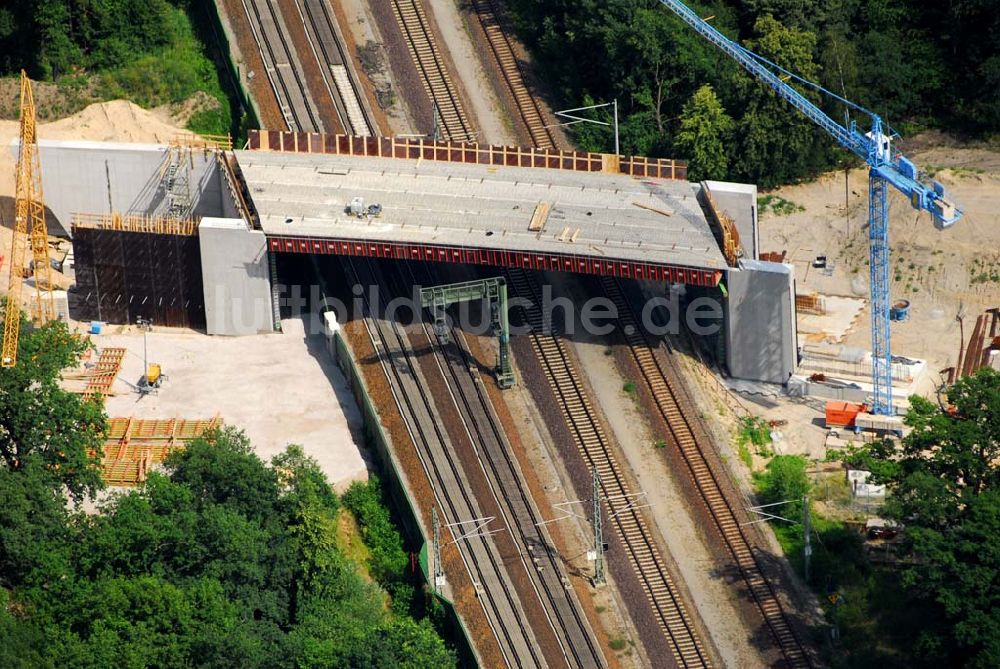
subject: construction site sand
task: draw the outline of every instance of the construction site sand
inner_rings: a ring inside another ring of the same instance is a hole
[[[891,298],[911,300],[910,320],[891,323],[892,354],[928,360],[927,373],[912,386],[920,394],[930,397],[946,378],[940,372],[956,363],[961,342],[957,313],[964,312],[967,338],[977,315],[986,309],[1000,306],[1000,282],[971,282],[973,263],[977,258],[1000,264],[1000,152],[979,148],[956,147],[948,138],[936,137],[929,139],[938,146],[911,154],[918,165],[934,174],[948,189],[948,196],[964,209],[965,217],[945,232],[934,228],[929,214],[915,212],[901,195],[890,189]],[[826,174],[814,182],[782,188],[774,193],[804,209],[781,217],[768,212],[760,217],[760,238],[762,251],[788,251],[786,261],[795,264],[796,292],[862,297],[866,303],[840,342],[846,346],[871,350],[870,310],[868,303],[868,183],[866,170],[860,169],[849,172],[849,197],[845,208],[845,173]],[[821,414],[822,402],[811,402],[777,396],[747,396],[758,405],[753,409],[765,418],[788,421],[780,430],[784,438],[773,449],[780,453],[803,453],[815,458],[823,458],[827,434]],[[810,266],[816,255],[826,255],[834,270],[828,275]],[[800,345],[821,339],[800,330]]]
[[[93,336],[97,347],[123,347],[128,350],[121,372],[105,405],[108,416],[116,417],[205,419],[219,414],[225,424],[244,429],[258,455],[265,461],[284,450],[288,444],[300,444],[307,454],[315,458],[330,481],[340,491],[353,480],[366,480],[368,468],[364,458],[361,417],[347,382],[326,351],[324,339],[319,335],[306,336],[302,319],[282,321],[283,333],[248,337],[212,337],[188,331],[155,329],[148,335],[149,361],[159,363],[167,377],[158,393],[141,397],[133,390],[143,370],[143,335],[138,331],[112,326],[115,334]]]
[[[936,170],[935,178],[948,188],[948,196],[966,211],[963,219],[946,231],[935,230],[929,214],[915,212],[901,195],[890,189],[891,298],[911,300],[910,320],[892,325],[892,353],[926,360],[938,381],[937,371],[956,363],[960,340],[956,315],[962,307],[972,319],[984,309],[1000,306],[1000,282],[971,283],[972,263],[977,258],[1000,263],[1000,153],[981,148],[935,148],[913,154],[918,166]],[[845,212],[845,173],[828,174],[814,182],[782,188],[775,193],[805,210],[781,217],[768,213],[761,216],[760,237],[762,251],[788,251],[787,262],[794,262],[798,294],[817,293],[868,296],[867,171],[851,170],[849,180],[850,188],[849,209]],[[870,349],[870,311],[866,305],[843,344]],[[809,263],[818,255],[826,255],[835,266],[830,277],[812,268]]]

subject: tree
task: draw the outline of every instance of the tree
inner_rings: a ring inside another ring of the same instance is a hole
[[[740,175],[765,188],[806,176],[813,176],[830,163],[831,140],[809,120],[779,97],[771,87],[740,71],[734,78],[732,85],[743,105],[744,112],[737,122],[737,131],[740,141],[733,166]],[[785,27],[769,14],[757,19],[754,28],[756,38],[747,41],[747,48],[807,80],[816,81],[820,70],[813,59],[817,39],[813,33]],[[817,104],[820,100],[815,93],[803,90],[803,94]]]
[[[339,503],[317,463],[293,446],[267,466],[253,453],[245,435],[232,427],[198,440],[168,458],[167,474],[153,472],[142,486],[104,501],[96,514],[69,513],[61,486],[54,486],[50,470],[40,458],[27,458],[19,468],[0,467],[0,662],[2,667],[200,667],[279,669],[320,666],[447,668],[456,660],[427,621],[413,621],[406,607],[386,607],[386,591],[366,578],[339,547],[337,517]],[[377,530],[370,539],[396,549],[385,571],[402,570],[406,554],[375,489],[364,502],[365,516]]]
[[[677,147],[690,162],[688,174],[690,181],[700,181],[706,179],[721,179],[726,176],[728,164],[726,143],[735,124],[727,114],[711,86],[707,84],[699,88],[684,106],[680,119],[680,126],[675,142]]]
[[[60,375],[63,370],[77,365],[91,344],[68,331],[65,323],[54,321],[33,330],[23,321],[19,340],[17,365],[11,368],[0,368],[0,460],[7,469],[18,470],[38,465],[57,484],[65,485],[74,499],[93,493],[103,485],[98,467],[107,422],[101,403],[84,399],[80,396],[63,390],[59,385]]]
[[[70,549],[75,538],[68,524],[69,520],[64,497],[52,484],[51,476],[41,464],[33,463],[16,470],[0,467],[0,589],[34,585],[48,586],[53,583],[57,583],[73,572],[73,557]]]
[[[190,442],[184,450],[173,453],[165,463],[171,471],[170,479],[189,488],[204,503],[229,504],[250,518],[263,519],[274,515],[278,497],[277,477],[275,471],[269,468],[254,454],[249,440],[243,432],[231,426],[218,430],[214,430]]]
[[[943,655],[956,664],[984,667],[1000,666],[1000,639],[995,632],[1000,624],[1000,433],[1000,374],[986,367],[974,376],[961,379],[946,393],[950,407],[945,411],[921,397],[911,397],[911,407],[904,421],[913,429],[898,445],[887,440],[847,455],[848,462],[871,471],[874,481],[887,484],[891,494],[884,512],[906,525],[907,548],[915,559],[903,574],[904,586],[940,607],[951,628],[927,628],[921,631],[922,647],[942,649]]]
[[[755,474],[761,504],[772,504],[783,502],[790,502],[776,509],[776,514],[797,521],[802,515],[801,499],[809,492],[810,485],[806,470],[807,462],[803,457],[791,455],[776,455],[768,463],[764,472]]]

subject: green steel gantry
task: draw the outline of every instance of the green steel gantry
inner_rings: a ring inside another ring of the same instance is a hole
[[[499,340],[499,348],[495,375],[498,386],[505,389],[514,386],[515,378],[510,362],[509,341],[508,305],[506,281],[503,277],[486,279],[424,288],[420,291],[421,308],[431,308],[434,319],[434,331],[440,339],[447,339],[448,333],[446,310],[452,304],[470,301],[487,300],[489,304],[492,330]]]

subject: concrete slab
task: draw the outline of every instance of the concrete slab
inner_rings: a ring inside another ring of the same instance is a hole
[[[624,175],[367,157],[238,150],[236,156],[267,235],[323,237],[558,253],[712,269],[725,268],[725,261],[695,196],[697,185],[681,181],[635,178]],[[383,207],[379,218],[354,218],[345,211],[354,197]],[[528,229],[537,206],[545,202],[552,206],[540,233]]]
[[[120,375],[112,390],[118,394],[107,399],[106,409],[109,416],[134,416],[142,418],[209,418],[218,413],[225,423],[245,430],[259,456],[267,461],[291,443],[299,444],[316,459],[331,482],[341,490],[353,480],[366,478],[368,469],[363,444],[361,416],[345,379],[327,353],[322,333],[307,335],[303,320],[291,319],[282,322],[283,333],[254,337],[211,337],[187,331],[154,328],[148,339],[150,362],[159,362],[168,377],[158,394],[141,398],[129,387],[141,378],[143,363],[143,338],[140,332],[114,328],[115,334],[94,336],[97,347],[120,346],[128,349]]]
[[[797,314],[797,327],[803,342],[823,342],[840,343],[857,325],[857,321],[866,304],[867,300],[854,297],[830,295],[819,295],[827,313],[821,315],[804,313],[800,309]]]

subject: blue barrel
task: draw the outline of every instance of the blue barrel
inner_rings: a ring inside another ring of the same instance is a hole
[[[92,321],[90,327],[90,334],[100,334],[102,326],[101,322],[97,321]]]
[[[898,300],[893,304],[890,310],[890,320],[897,321],[904,321],[908,319],[909,312],[911,304],[909,300]]]

